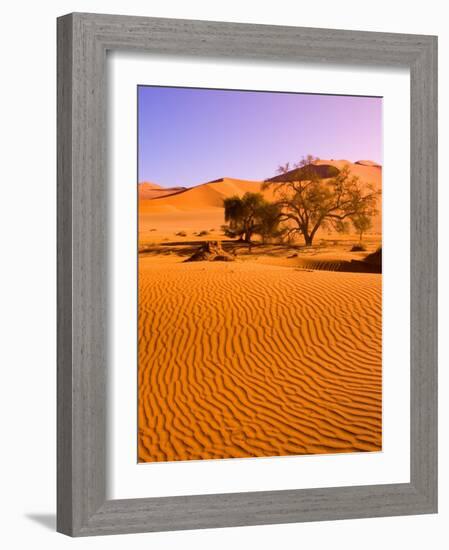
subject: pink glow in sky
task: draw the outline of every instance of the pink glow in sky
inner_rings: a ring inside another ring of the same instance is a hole
[[[274,92],[261,92],[144,86],[138,86],[138,181],[150,181],[166,186],[191,186],[225,176],[245,179],[260,180],[273,176],[278,165],[287,161],[296,162],[309,153],[323,159],[372,160],[382,165],[382,98]]]

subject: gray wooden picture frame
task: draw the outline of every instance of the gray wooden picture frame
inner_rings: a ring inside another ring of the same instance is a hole
[[[433,513],[437,511],[437,37],[429,36],[227,23],[74,13],[58,18],[58,436],[57,531],[73,536],[78,536],[266,524]],[[106,409],[108,293],[107,284],[108,223],[106,161],[106,53],[109,49],[179,55],[398,66],[410,68],[411,78],[411,412],[411,478],[409,483],[329,488],[115,500],[106,499]]]

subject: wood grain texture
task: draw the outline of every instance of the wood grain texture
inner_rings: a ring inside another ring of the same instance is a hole
[[[437,509],[437,194],[437,38],[429,36],[254,25],[88,14],[71,14],[58,19],[58,510],[58,531],[75,536],[231,526],[431,513]],[[409,67],[411,73],[411,483],[353,487],[188,496],[106,501],[106,408],[108,303],[107,272],[108,231],[106,155],[106,52],[112,49],[180,55],[337,63],[358,63]]]
[[[57,354],[57,495],[58,506],[57,527],[59,531],[69,533],[72,528],[73,507],[72,474],[72,378],[72,327],[71,323],[72,313],[72,258],[71,207],[72,203],[71,190],[71,177],[72,155],[71,141],[72,113],[72,58],[71,54],[72,36],[71,17],[58,20],[57,67],[58,74],[57,89],[58,101],[57,118],[58,150],[57,165],[57,251],[58,255],[57,270],[57,305],[58,309]],[[64,503],[64,513],[59,512],[61,503]]]

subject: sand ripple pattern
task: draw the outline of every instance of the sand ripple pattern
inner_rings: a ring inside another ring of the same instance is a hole
[[[212,263],[157,265],[142,258],[139,269],[139,462],[372,451],[381,450],[382,379],[381,362],[381,275],[299,271],[283,267],[238,263],[228,264]]]

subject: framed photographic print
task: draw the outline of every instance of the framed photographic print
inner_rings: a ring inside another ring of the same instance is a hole
[[[58,531],[77,536],[431,513],[437,510],[436,226],[437,140],[437,37],[72,13],[58,19]]]

